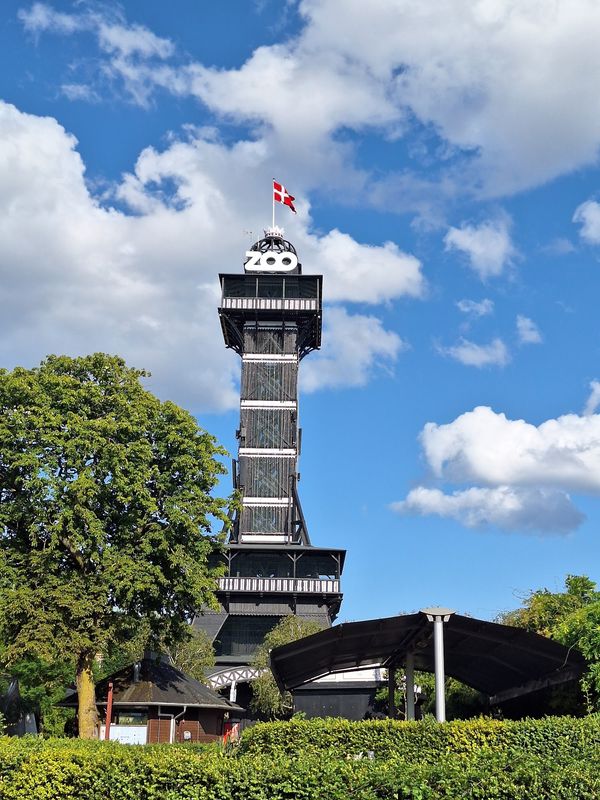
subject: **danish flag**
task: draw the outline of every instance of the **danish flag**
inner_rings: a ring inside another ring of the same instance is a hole
[[[295,197],[289,194],[283,185],[273,180],[273,192],[274,202],[278,202],[287,206],[296,214],[296,210],[293,204]]]

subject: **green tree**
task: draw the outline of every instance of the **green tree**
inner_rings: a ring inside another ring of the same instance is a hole
[[[282,618],[278,624],[267,634],[263,642],[256,651],[253,661],[253,667],[264,671],[252,683],[252,692],[251,709],[270,719],[274,719],[289,716],[294,708],[291,694],[287,692],[281,693],[270,670],[270,651],[275,648],[292,642],[318,632],[324,628],[319,621],[304,619],[293,614]]]
[[[215,665],[215,652],[211,640],[205,631],[191,628],[189,637],[173,643],[165,648],[165,651],[170,658],[175,667],[190,676],[203,683],[206,681],[206,671]]]
[[[217,457],[224,452],[189,414],[171,402],[161,402],[141,385],[147,373],[126,366],[121,358],[96,354],[79,358],[51,356],[35,369],[0,370],[0,637],[3,642],[5,664],[12,665],[32,657],[49,666],[58,660],[70,660],[76,679],[80,736],[93,739],[97,732],[93,665],[96,655],[120,646],[146,625],[151,639],[169,644],[185,638],[193,613],[203,604],[214,604],[215,573],[208,564],[219,538],[210,533],[216,520],[227,524],[226,501],[211,496],[219,475],[225,471]]]
[[[545,588],[530,592],[524,599],[522,607],[501,615],[498,621],[545,635],[569,647],[575,647],[581,651],[588,664],[588,671],[582,678],[582,686],[589,710],[600,707],[600,594],[595,583],[586,576],[568,575],[565,581],[565,592],[551,592]]]

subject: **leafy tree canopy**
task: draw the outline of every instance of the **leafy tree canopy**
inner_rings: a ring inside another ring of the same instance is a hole
[[[192,628],[188,638],[174,643],[164,649],[176,668],[203,683],[206,681],[206,671],[215,665],[215,652],[211,640],[205,631]]]
[[[48,664],[67,659],[74,665],[79,693],[79,722],[81,735],[94,736],[96,718],[92,668],[95,656],[130,640],[142,626],[152,639],[170,644],[186,637],[191,616],[203,604],[214,604],[214,576],[207,562],[218,541],[211,531],[215,519],[227,523],[226,502],[210,495],[224,470],[217,457],[224,452],[188,413],[171,402],[162,402],[143,387],[141,380],[148,373],[128,367],[121,358],[98,353],[87,357],[50,356],[35,369],[0,370],[0,629],[5,664],[33,657]]]
[[[268,633],[256,652],[253,661],[253,666],[259,669],[264,670],[260,676],[252,682],[252,689],[253,695],[251,703],[252,710],[261,714],[269,719],[274,719],[289,716],[294,708],[291,694],[287,692],[281,693],[270,670],[270,651],[275,648],[292,642],[318,632],[323,629],[323,625],[317,621],[302,618],[294,615],[290,615],[282,618],[278,624]]]
[[[568,575],[565,581],[565,590],[561,592],[551,592],[545,588],[530,592],[526,597],[521,608],[503,614],[500,618],[501,622],[523,628],[550,637],[569,647],[577,647],[588,661],[589,671],[583,676],[582,685],[589,709],[600,707],[600,594],[595,583],[586,576]]]

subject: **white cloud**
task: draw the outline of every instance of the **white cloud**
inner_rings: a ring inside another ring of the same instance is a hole
[[[173,43],[168,39],[156,36],[153,32],[141,25],[108,24],[99,18],[97,24],[97,30],[100,49],[110,53],[116,53],[125,58],[137,55],[145,59],[153,58],[166,59],[173,55],[175,48]]]
[[[120,353],[131,363],[153,371],[152,388],[198,411],[236,406],[238,359],[223,346],[216,310],[219,301],[217,271],[241,272],[243,255],[250,242],[242,231],[251,228],[259,239],[264,216],[255,201],[272,173],[269,148],[265,141],[242,141],[226,147],[210,132],[192,131],[188,141],[174,141],[162,152],[149,148],[142,152],[132,173],[124,178],[116,194],[136,212],[134,216],[99,204],[85,183],[84,166],[74,140],[54,119],[32,116],[0,101],[0,306],[0,364],[34,364],[49,352],[82,353],[98,350]],[[419,262],[391,245],[365,247],[337,230],[319,237],[311,232],[309,210],[306,203],[296,217],[290,214],[289,238],[296,245],[307,272],[325,271],[325,299],[375,302],[393,297],[418,294],[422,281]],[[400,347],[399,338],[360,316],[355,330],[381,334],[381,344],[362,349],[355,373],[349,372],[346,384],[361,384],[377,363],[391,360]],[[347,273],[337,268],[337,260],[350,255],[358,266],[347,265]],[[365,274],[374,278],[367,288]],[[335,380],[345,383],[341,372]]]
[[[327,299],[371,303],[380,303],[385,300],[402,296],[421,297],[426,285],[421,272],[421,263],[417,258],[400,250],[396,244],[387,241],[383,246],[372,246],[359,244],[348,235],[334,229],[326,235],[306,242],[312,264],[318,264],[325,277],[324,293]]]
[[[89,85],[78,83],[71,83],[69,84],[63,84],[60,88],[63,95],[68,99],[72,101],[83,101],[93,103],[98,103],[101,99],[97,92]]]
[[[420,436],[427,462],[436,477],[456,482],[470,482],[493,486],[505,485],[527,487],[557,488],[566,491],[600,493],[600,415],[580,416],[572,414],[549,420],[537,426],[522,420],[512,420],[488,407],[478,407],[445,425],[427,423]]]
[[[557,256],[561,256],[568,255],[576,251],[574,244],[567,238],[563,237],[558,237],[553,239],[546,245],[542,247],[542,251],[550,255]]]
[[[434,515],[455,520],[469,528],[485,528],[491,526],[510,531],[557,533],[567,533],[578,527],[585,518],[573,505],[568,495],[562,491],[538,489],[516,489],[505,485],[494,488],[472,488],[447,494],[437,489],[419,487],[411,491],[405,500],[392,504],[392,510],[404,514]]]
[[[583,412],[582,412],[584,416],[589,416],[594,414],[600,405],[600,381],[592,380],[590,383],[590,394],[586,402]]]
[[[537,185],[596,161],[600,140],[600,104],[595,77],[600,69],[600,5],[594,0],[504,0],[443,0],[429,5],[408,0],[378,0],[367,5],[361,0],[302,0],[297,7],[305,25],[293,39],[258,48],[240,68],[217,70],[200,63],[149,65],[139,60],[148,53],[163,60],[169,52],[137,37],[135,62],[125,29],[135,28],[117,20],[121,28],[119,59],[107,52],[108,63],[137,102],[147,103],[153,86],[162,86],[175,93],[196,95],[213,111],[268,128],[276,138],[286,141],[297,163],[310,164],[310,155],[349,156],[333,135],[341,129],[380,129],[385,136],[409,135],[419,125],[438,134],[451,158],[440,163],[441,187],[498,195]],[[20,15],[28,30],[73,33],[94,16],[87,11],[69,16],[38,2]],[[98,43],[106,47],[106,37]]]
[[[456,305],[461,312],[470,316],[477,318],[488,315],[493,313],[494,309],[494,304],[492,300],[486,298],[478,302],[467,299],[462,299],[457,301]]]
[[[539,344],[543,341],[541,333],[535,323],[529,318],[522,315],[517,315],[516,321],[517,333],[521,344]]]
[[[442,347],[438,346],[438,351],[442,354],[452,358],[467,366],[473,366],[479,368],[490,366],[505,366],[510,360],[510,355],[503,341],[499,338],[493,339],[489,344],[483,345],[478,344],[462,337],[456,345],[448,347]]]
[[[144,26],[137,24],[128,24],[118,6],[96,10],[85,8],[82,12],[70,14],[57,11],[47,3],[35,2],[30,9],[22,9],[17,13],[26,31],[38,38],[41,33],[50,33],[68,35],[84,32],[94,35],[99,49],[103,55],[100,69],[95,70],[99,86],[87,86],[85,91],[80,83],[63,84],[62,91],[68,99],[96,102],[100,95],[99,85],[109,80],[120,80],[129,99],[142,106],[147,106],[156,85],[161,85],[160,76],[166,73],[170,75],[173,71],[162,63],[175,54],[175,46],[171,40],[158,36]],[[177,83],[174,79],[170,88],[175,90]]]
[[[447,424],[426,423],[420,437],[425,458],[433,476],[442,482],[461,485],[476,484],[447,494],[436,488],[419,487],[411,491],[405,500],[393,505],[401,513],[435,514],[459,520],[468,526],[493,525],[510,530],[562,532],[576,528],[584,518],[571,501],[569,492],[600,495],[600,415],[591,413],[600,395],[600,384],[592,381],[589,413],[586,417],[571,414],[548,420],[538,426],[519,420],[511,420],[487,407],[478,407]]]
[[[510,263],[515,255],[515,250],[510,239],[509,221],[507,217],[503,216],[493,220],[488,220],[477,226],[464,223],[460,228],[450,227],[444,239],[446,250],[457,250],[463,253],[468,257],[469,265],[479,276],[484,281],[489,278],[499,276]]]
[[[406,345],[396,333],[385,330],[380,320],[375,317],[358,314],[350,314],[342,308],[330,307],[325,310],[325,326],[323,336],[323,349],[303,363],[301,375],[301,386],[303,390],[310,392],[323,388],[333,388],[347,386],[364,386],[377,369],[390,369]]]
[[[50,32],[62,34],[70,34],[87,28],[88,24],[85,16],[58,12],[53,7],[41,2],[36,2],[28,9],[19,9],[18,17],[27,31],[35,35],[45,32]]]
[[[580,234],[581,238],[590,244],[596,244],[600,243],[600,205],[597,201],[589,200],[580,205],[574,213],[573,220],[576,223],[581,225]]]

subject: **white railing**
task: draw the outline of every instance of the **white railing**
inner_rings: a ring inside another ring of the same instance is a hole
[[[313,298],[309,299],[294,298],[290,299],[278,298],[261,298],[257,297],[245,298],[234,297],[236,298],[223,298],[221,307],[225,309],[260,310],[280,310],[303,311],[314,311],[318,310],[318,300]]]
[[[336,594],[340,592],[340,579],[289,578],[230,577],[218,578],[219,591],[244,592],[302,593],[313,593]]]

